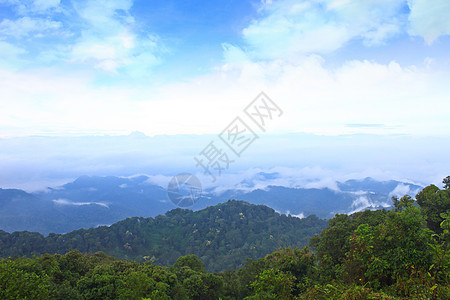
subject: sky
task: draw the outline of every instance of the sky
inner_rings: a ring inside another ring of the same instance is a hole
[[[450,0],[278,0],[247,1],[243,0],[191,1],[98,0],[0,0],[0,138],[3,144],[0,154],[3,165],[25,164],[37,157],[21,148],[34,144],[19,138],[34,137],[126,136],[138,130],[148,136],[169,135],[218,135],[237,116],[242,115],[244,108],[263,90],[284,113],[268,125],[264,133],[281,136],[296,133],[327,137],[374,135],[380,141],[399,136],[407,138],[409,147],[415,139],[431,142],[419,143],[418,147],[405,165],[421,162],[418,170],[428,169],[426,176],[409,176],[430,182],[432,166],[441,166],[437,175],[442,176],[450,166],[443,153],[447,153],[450,123]],[[315,167],[320,165],[315,157],[297,167]],[[387,153],[385,161],[395,161],[400,154]],[[205,146],[201,144],[189,152],[192,157]],[[394,174],[406,178],[409,167]],[[7,178],[11,174],[3,169],[0,178]],[[361,173],[372,167],[362,164]],[[266,167],[278,167],[269,162]],[[90,172],[85,168],[77,172]]]

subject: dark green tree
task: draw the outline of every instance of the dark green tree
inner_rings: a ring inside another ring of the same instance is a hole
[[[443,179],[444,189],[448,190],[449,188],[450,190],[450,176],[447,176],[447,177]]]
[[[406,195],[400,198],[393,196],[392,199],[394,206],[394,210],[397,212],[401,211],[410,206],[414,204],[414,199],[407,195]]]
[[[436,185],[430,185],[424,189],[416,195],[417,202],[420,206],[423,213],[426,219],[427,224],[430,229],[437,233],[442,233],[442,229],[440,228],[440,224],[443,220],[440,213],[447,213],[450,209],[450,189],[440,190]],[[444,181],[444,182],[448,177]]]
[[[205,267],[204,269],[205,264],[195,255],[191,254],[191,255],[182,256],[177,259],[174,265],[174,267],[178,268],[187,267],[194,271],[199,272],[205,272]]]
[[[20,261],[5,260],[1,259],[0,262],[0,299],[45,299],[49,297],[49,285],[47,276],[40,276],[36,273],[23,270],[20,265]]]

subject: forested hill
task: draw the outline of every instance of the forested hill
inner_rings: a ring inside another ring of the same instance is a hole
[[[46,253],[65,253],[71,249],[87,252],[102,251],[117,258],[140,261],[150,260],[159,265],[169,265],[174,263],[179,256],[195,253],[204,263],[209,271],[220,271],[226,269],[233,269],[243,265],[247,258],[260,258],[280,247],[289,246],[302,247],[308,244],[309,239],[327,226],[327,221],[311,216],[303,219],[278,214],[271,208],[261,205],[255,205],[240,201],[231,200],[227,202],[198,211],[176,209],[154,218],[129,218],[109,226],[78,230],[65,234],[50,234],[47,238],[38,233],[22,232],[7,233],[0,230],[0,257],[30,256]]]

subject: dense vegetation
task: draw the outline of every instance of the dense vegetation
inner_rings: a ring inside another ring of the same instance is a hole
[[[87,253],[94,253],[100,251],[118,258],[141,262],[149,260],[158,265],[172,265],[178,257],[189,254],[195,254],[206,263],[207,271],[219,271],[238,268],[244,265],[247,258],[254,259],[263,257],[281,246],[289,246],[302,247],[308,244],[309,239],[326,227],[327,222],[312,216],[302,219],[278,214],[273,209],[260,205],[254,205],[239,201],[230,201],[195,212],[190,210],[176,209],[155,218],[130,218],[112,225],[84,230],[78,230],[64,235],[50,234],[47,238],[38,233],[22,232],[7,233],[0,230],[0,257],[28,256],[49,253],[63,254],[72,249]]]
[[[145,263],[117,260],[100,252],[93,254],[83,254],[78,251],[70,251],[64,255],[45,255],[34,259],[24,258],[13,260],[0,260],[0,299],[94,299],[139,299],[145,296],[151,299],[217,299],[223,284],[223,280],[219,275],[205,272],[203,264],[195,255],[181,256],[171,268],[156,266],[149,262]]]
[[[219,273],[207,273],[201,260],[195,255],[180,256],[171,267],[156,266],[150,261],[140,263],[117,260],[102,253],[82,254],[77,251],[71,251],[63,255],[46,255],[34,258],[0,259],[0,298],[102,299],[261,299],[450,299],[450,255],[449,251],[450,231],[450,177],[446,177],[443,191],[433,185],[426,188],[416,196],[417,202],[410,197],[394,198],[394,210],[365,211],[349,215],[337,215],[329,221],[329,226],[311,240],[309,245],[302,249],[291,247],[281,248],[260,259],[248,261],[244,267]]]
[[[450,232],[450,177],[444,179],[444,190],[432,185],[424,189],[416,196],[417,202],[409,196],[393,199],[394,209],[389,211],[383,210],[358,212],[352,215],[337,215],[329,221],[329,226],[318,235],[311,239],[310,246],[302,249],[281,249],[259,260],[251,262],[237,272],[228,272],[224,286],[229,288],[227,294],[232,294],[234,299],[250,298],[247,299],[450,299],[450,254],[449,250]],[[240,289],[232,289],[237,285]]]

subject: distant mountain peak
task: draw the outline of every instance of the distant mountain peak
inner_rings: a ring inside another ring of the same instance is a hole
[[[146,138],[147,136],[146,134],[140,131],[135,131],[131,132],[128,136],[128,137],[135,138]]]

